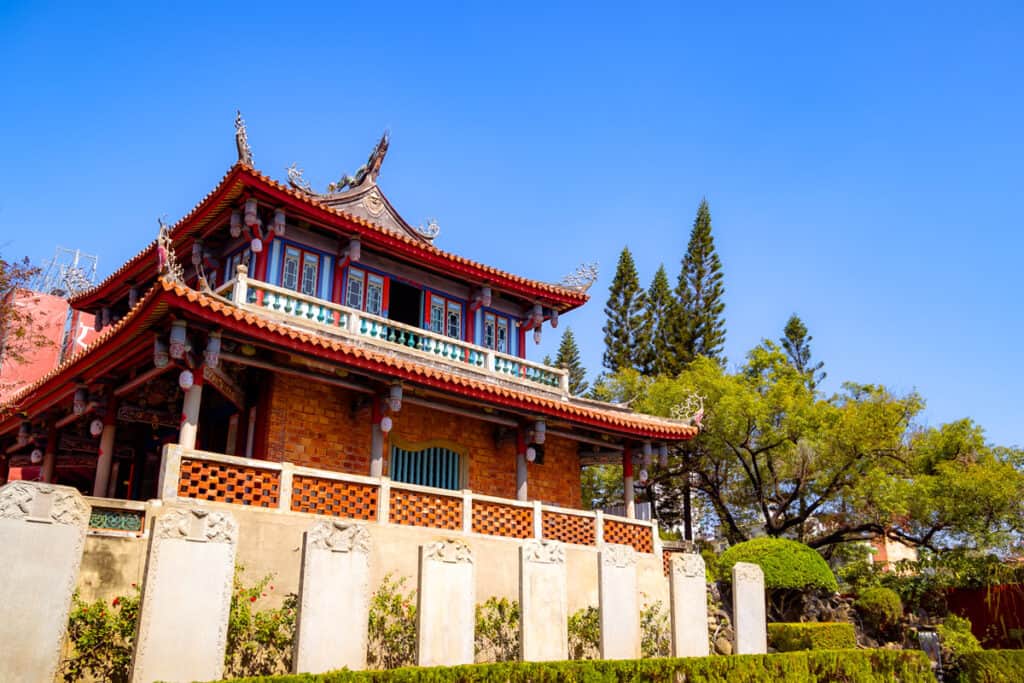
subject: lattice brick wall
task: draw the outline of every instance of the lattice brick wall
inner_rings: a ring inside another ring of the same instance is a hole
[[[454,530],[462,530],[462,499],[457,497],[444,496],[392,488],[390,494],[389,522],[396,524]]]
[[[533,538],[533,508],[515,506],[498,503],[474,500],[472,506],[472,531],[476,533],[517,538]]]
[[[605,519],[603,530],[603,539],[605,543],[631,545],[637,552],[646,553],[653,553],[652,529],[650,527],[620,522],[613,520]]]
[[[291,506],[291,511],[335,516],[353,519],[375,521],[377,517],[379,488],[373,485],[307,476],[295,475],[293,479],[293,487]]]
[[[277,507],[279,502],[280,489],[280,472],[273,470],[265,470],[224,463],[189,459],[182,459],[180,472],[178,492],[179,497],[260,507]]]
[[[544,539],[554,540],[572,544],[592,546],[596,544],[596,524],[595,519],[590,517],[545,511],[542,514],[542,535]]]

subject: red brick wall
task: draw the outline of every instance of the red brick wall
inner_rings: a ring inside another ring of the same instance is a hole
[[[371,432],[369,404],[352,414],[353,401],[367,397],[338,387],[286,375],[275,375],[271,380],[269,418],[266,424],[265,458],[311,467],[364,475],[368,475]],[[477,493],[515,499],[516,469],[514,439],[507,439],[500,447],[495,444],[496,424],[405,403],[400,413],[393,415],[393,429],[388,439],[411,449],[421,445],[445,446],[467,455],[469,487]],[[573,442],[549,435],[546,445],[544,465],[528,465],[528,499],[579,509],[581,500],[579,459]]]

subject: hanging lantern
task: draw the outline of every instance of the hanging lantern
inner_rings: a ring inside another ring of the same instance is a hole
[[[639,472],[639,481],[642,485],[648,481],[648,471],[645,469],[641,469]]]
[[[169,353],[171,358],[178,360],[183,358],[186,350],[187,338],[187,322],[182,320],[173,321],[170,333]]]
[[[645,441],[642,448],[643,458],[643,463],[645,467],[650,467],[652,463],[652,446],[649,441]]]
[[[32,451],[30,455],[30,459],[31,463],[37,465],[42,462],[43,458],[43,452],[37,448]]]
[[[166,368],[170,361],[168,347],[159,337],[154,339],[154,352],[153,359],[155,368],[160,369]]]
[[[538,444],[544,444],[546,440],[546,424],[544,420],[536,420],[534,427],[534,436],[533,441]]]
[[[553,308],[550,315],[550,322],[552,328],[557,328],[559,320],[559,312]]]
[[[387,400],[389,409],[394,413],[400,412],[402,406],[403,390],[401,384],[391,384]]]
[[[31,433],[31,423],[27,420],[20,423],[19,430],[17,437],[17,441],[18,445],[24,445],[29,442]]]
[[[660,467],[664,468],[668,466],[668,445],[663,443],[659,445],[659,463]]]
[[[103,432],[104,426],[102,419],[94,419],[90,424],[90,434],[94,437],[98,437]]]
[[[351,261],[359,261],[361,257],[361,241],[358,239],[353,239],[349,241],[348,250],[348,256]]]
[[[392,429],[393,425],[392,419],[388,416],[385,416],[381,418],[379,425],[381,432],[385,434],[389,433]]]
[[[191,261],[194,266],[198,266],[202,261],[202,243],[200,240],[196,240],[192,246],[191,257]]]
[[[482,305],[486,307],[491,306],[492,300],[492,289],[488,286],[484,286],[481,290],[481,296],[480,300]]]
[[[187,391],[194,386],[194,375],[190,370],[186,369],[180,373],[178,382],[181,389]]]
[[[82,415],[85,411],[87,406],[88,394],[87,388],[83,386],[79,386],[76,390],[73,399],[73,414],[78,415]]]
[[[250,244],[252,252],[256,254],[263,252],[263,241],[257,237],[252,239]]]
[[[526,460],[531,463],[535,462],[537,455],[536,449],[532,445],[526,449],[525,456]]]
[[[538,326],[534,328],[533,337],[535,344],[540,344],[542,336],[542,327]]]
[[[230,233],[231,237],[236,238],[241,235],[242,225],[242,220],[241,211],[235,210],[231,212],[230,225]]]
[[[258,204],[257,200],[253,198],[248,198],[245,203],[245,224],[251,227],[255,225],[259,222],[258,213]]]
[[[204,362],[207,367],[217,367],[219,363],[219,355],[221,348],[221,336],[219,332],[214,332],[209,335],[204,353]]]
[[[284,210],[280,209],[276,209],[274,213],[273,228],[272,228],[275,233],[280,236],[284,236],[286,231],[286,216]]]

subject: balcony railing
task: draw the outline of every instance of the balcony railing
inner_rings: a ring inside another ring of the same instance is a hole
[[[298,324],[331,334],[349,338],[393,351],[400,351],[426,361],[438,362],[492,378],[514,382],[558,394],[564,397],[568,396],[569,371],[529,361],[427,330],[401,323],[263,282],[250,279],[242,271],[214,291],[245,309],[290,323]]]
[[[191,499],[284,511],[331,516],[376,523],[418,527],[498,537],[546,539],[593,547],[608,543],[632,545],[640,553],[660,553],[661,548],[654,522],[608,516],[603,513],[577,510],[477,494],[469,490],[455,491],[395,482],[385,477],[369,477],[188,449],[169,444],[164,451],[159,490],[163,500]]]

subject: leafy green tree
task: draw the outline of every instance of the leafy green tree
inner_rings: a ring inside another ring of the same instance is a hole
[[[809,388],[813,391],[817,388],[827,375],[822,369],[824,365],[823,361],[813,363],[810,342],[814,339],[809,334],[806,326],[794,312],[788,320],[784,329],[784,335],[780,338],[780,342],[791,364],[798,372],[806,377]]]
[[[642,342],[643,311],[645,296],[640,286],[637,272],[631,252],[625,247],[619,257],[615,275],[609,289],[609,298],[605,307],[606,323],[603,329],[606,349],[603,358],[603,365],[613,372],[626,368],[636,367],[638,358],[638,338]]]
[[[569,391],[574,396],[582,395],[589,389],[589,384],[586,380],[586,370],[582,364],[579,350],[572,329],[567,327],[564,331],[554,363],[556,367],[567,369],[569,373]]]
[[[670,374],[676,374],[695,358],[702,356],[726,362],[722,355],[725,339],[723,274],[720,260],[715,249],[710,211],[706,200],[702,200],[697,211],[676,289],[677,306],[672,317],[671,330],[674,352],[668,356],[670,366],[666,371]]]
[[[672,340],[670,328],[675,302],[667,274],[662,264],[656,272],[651,284],[647,291],[643,322],[646,338],[644,348],[639,351],[639,368],[642,373],[650,375],[664,374],[671,368]]]
[[[581,473],[582,501],[584,506],[589,509],[601,509],[623,503],[624,497],[623,478],[621,465],[593,465],[582,468]]]

